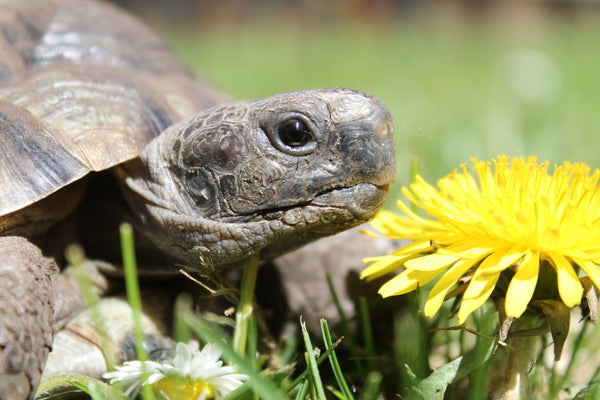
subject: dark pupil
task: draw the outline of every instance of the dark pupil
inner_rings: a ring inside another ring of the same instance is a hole
[[[287,121],[280,126],[278,132],[281,142],[287,146],[292,148],[299,147],[306,145],[308,142],[312,140],[312,135],[310,131],[307,127],[302,121],[296,119],[292,119]]]

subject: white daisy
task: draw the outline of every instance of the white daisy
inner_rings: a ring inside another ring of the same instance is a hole
[[[192,350],[183,343],[177,343],[174,359],[160,363],[152,361],[133,361],[125,362],[123,366],[116,367],[116,371],[104,374],[104,378],[112,383],[119,382],[123,386],[125,394],[132,398],[138,395],[143,385],[151,385],[156,394],[165,400],[173,400],[186,399],[195,400],[218,399],[223,397],[237,388],[247,379],[247,375],[235,373],[237,369],[233,366],[223,366],[223,362],[219,360],[222,352],[209,342],[200,352],[197,348]]]

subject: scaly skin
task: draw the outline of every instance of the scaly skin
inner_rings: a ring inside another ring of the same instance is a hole
[[[52,301],[53,279],[57,271],[57,265],[52,261],[42,256],[41,252],[24,238],[7,236],[9,237],[0,237],[0,386],[0,399],[7,400],[25,399],[37,385],[45,360],[51,348],[54,329],[53,303]]]
[[[217,266],[235,263],[258,251],[266,257],[272,257],[311,241],[349,228],[365,222],[381,207],[387,193],[387,186],[395,177],[395,156],[392,121],[386,107],[376,98],[351,89],[334,88],[283,94],[266,99],[229,105],[212,109],[175,126],[150,143],[139,159],[124,165],[120,172],[125,194],[138,226],[158,247],[184,261],[193,268],[201,266],[200,259]],[[310,131],[303,146],[285,146],[278,133],[291,120],[302,120]]]

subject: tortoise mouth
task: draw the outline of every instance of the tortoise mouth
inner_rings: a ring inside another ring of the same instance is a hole
[[[357,219],[366,220],[372,217],[382,206],[385,200],[389,190],[389,184],[377,185],[370,183],[360,183],[351,187],[343,188],[333,189],[320,194],[313,199],[309,204],[315,206],[337,208],[347,210]]]
[[[310,201],[275,210],[266,210],[256,217],[265,220],[281,220],[287,225],[313,225],[317,224],[324,225],[342,219],[346,222],[353,221],[357,224],[364,222],[373,217],[382,206],[389,190],[389,184],[377,185],[370,183],[360,183],[351,187],[335,188],[329,189],[317,195]]]
[[[277,219],[287,227],[282,232],[286,232],[261,250],[261,256],[268,259],[277,256],[323,237],[335,234],[366,222],[379,211],[387,196],[389,185],[376,185],[369,183],[361,183],[354,186],[345,188],[331,189],[316,196],[312,201],[286,209],[277,213]],[[275,219],[275,212],[270,216]]]

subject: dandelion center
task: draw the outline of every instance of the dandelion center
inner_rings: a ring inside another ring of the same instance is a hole
[[[548,174],[548,162],[538,164],[533,157],[528,159],[499,157],[493,168],[490,162],[474,161],[474,168],[479,182],[462,165],[462,172],[456,171],[439,181],[439,190],[434,188],[421,179],[411,186],[412,192],[405,190],[405,194],[413,201],[422,206],[429,215],[437,218],[441,228],[446,229],[450,239],[473,240],[489,246],[510,243],[541,253],[564,250],[585,242],[590,230],[594,229],[595,220],[600,216],[598,189],[599,170],[589,177],[590,168],[584,164],[564,164],[557,167],[552,175]]]

